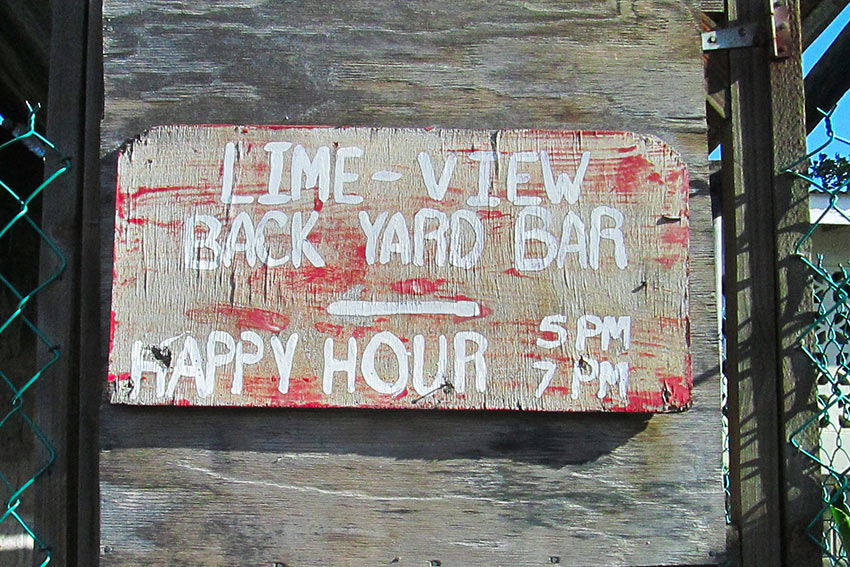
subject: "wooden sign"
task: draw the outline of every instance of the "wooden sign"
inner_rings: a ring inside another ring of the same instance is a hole
[[[213,126],[172,126],[153,129],[127,146],[118,159],[110,371],[111,401],[138,404],[667,412],[685,409],[691,402],[688,307],[688,174],[680,157],[659,139],[622,132],[564,131],[501,131]]]

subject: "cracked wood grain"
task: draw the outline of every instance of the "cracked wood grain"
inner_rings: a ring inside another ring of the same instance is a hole
[[[552,413],[133,407],[105,404],[101,409],[101,537],[103,566],[283,564],[292,565],[459,565],[548,565],[554,556],[564,565],[700,565],[720,563],[725,541],[720,463],[719,413],[711,241],[701,54],[695,4],[662,1],[484,2],[405,5],[392,2],[325,3],[232,0],[216,2],[104,1],[105,111],[101,141],[105,226],[113,226],[116,149],[157,124],[269,124],[486,129],[536,128],[625,131],[657,136],[681,154],[691,174],[690,254],[691,352],[694,372],[693,407],[685,413],[665,415],[567,415]],[[113,232],[104,233],[104,281],[111,282]],[[423,500],[379,500],[389,495]],[[379,499],[349,498],[350,492]]]

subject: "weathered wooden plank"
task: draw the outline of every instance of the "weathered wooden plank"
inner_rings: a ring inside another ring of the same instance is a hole
[[[821,0],[818,2],[809,2],[805,1],[800,3],[800,7],[802,20],[802,45],[804,50],[823,32],[848,4],[848,0]]]
[[[805,290],[804,264],[791,254],[798,238],[806,231],[807,200],[804,192],[790,184],[780,171],[805,152],[805,138],[799,123],[802,103],[799,46],[788,60],[771,61],[766,50],[730,53],[730,74],[738,79],[731,86],[731,132],[724,146],[724,206],[724,222],[728,228],[726,253],[728,278],[727,315],[728,345],[730,380],[729,384],[732,520],[739,527],[742,565],[820,565],[820,553],[805,535],[805,525],[815,517],[819,506],[818,490],[804,457],[789,444],[789,436],[813,411],[815,389],[796,342],[809,310]],[[767,17],[767,7],[761,2],[741,1],[730,6],[730,17],[749,21]],[[771,97],[770,120],[765,119],[765,98]],[[796,15],[796,2],[791,2],[791,11]]]
[[[722,13],[725,8],[725,2],[722,0],[699,0],[698,4],[700,9],[702,12],[717,13]]]
[[[823,119],[823,115],[819,110],[830,111],[846,93],[850,87],[850,81],[845,73],[836,73],[835,69],[840,68],[850,55],[850,25],[847,25],[836,38],[805,78],[805,122],[807,132],[811,132]]]
[[[411,564],[571,564],[592,565],[715,564],[724,547],[716,344],[710,210],[708,202],[701,58],[695,12],[678,2],[472,3],[432,3],[420,8],[380,2],[323,5],[268,2],[171,3],[105,2],[104,195],[114,193],[117,146],[156,124],[207,123],[364,125],[369,127],[530,128],[629,130],[658,136],[683,155],[691,173],[691,349],[694,371],[694,406],[686,413],[657,416],[528,414],[513,412],[408,412],[356,410],[260,410],[102,407],[102,565],[281,563],[296,565],[391,563],[394,559]],[[111,256],[107,250],[104,281],[111,281]],[[108,204],[104,225],[113,223]]]
[[[765,170],[757,166],[770,154],[764,147],[770,136],[769,123],[761,117],[766,80],[763,70],[766,54],[740,50],[729,54],[730,74],[741,78],[730,85],[730,126],[723,144],[723,213],[725,234],[727,359],[730,450],[730,466],[731,520],[739,529],[741,565],[781,565],[782,543],[777,526],[781,524],[780,508],[777,399],[776,384],[771,378],[777,373],[775,338],[772,311],[776,294],[769,280],[763,285],[755,285],[755,279],[773,273],[772,219],[764,213],[756,189]],[[730,6],[730,18],[752,18],[764,12],[750,3],[739,2]]]
[[[647,417],[614,415],[529,414],[449,412],[385,412],[329,410],[182,410],[178,420],[168,408],[135,409],[116,406],[105,413],[102,488],[104,565],[154,565],[168,563],[321,565],[329,560],[362,565],[389,564],[398,556],[400,565],[420,565],[436,559],[444,564],[481,564],[546,565],[553,556],[566,565],[670,565],[715,563],[711,550],[694,550],[705,537],[713,537],[715,552],[723,549],[723,538],[711,534],[722,521],[712,501],[701,496],[695,485],[708,490],[718,482],[715,456],[668,439],[671,418],[697,415],[688,434],[706,439],[715,433],[711,408],[696,407],[686,414]],[[683,470],[685,461],[692,470],[685,483],[666,475]]]
[[[820,514],[822,506],[821,468],[807,456],[791,444],[791,438],[810,454],[815,454],[819,445],[819,430],[815,426],[797,434],[797,429],[813,419],[818,411],[815,368],[801,348],[801,335],[815,319],[815,310],[811,291],[812,273],[797,254],[808,256],[810,251],[808,242],[797,250],[798,241],[810,230],[808,184],[786,173],[785,169],[806,155],[806,97],[802,72],[802,24],[798,0],[786,0],[784,4],[790,12],[793,42],[790,57],[771,61],[769,65],[773,168],[772,191],[763,198],[772,202],[775,231],[776,300],[777,351],[779,355],[779,401],[780,435],[783,442],[780,446],[783,507],[782,539],[785,565],[803,566],[819,566],[821,550],[809,536],[808,525]]]
[[[704,129],[704,111],[697,101],[705,98],[699,85],[689,84],[701,52],[695,10],[683,2],[593,1],[524,3],[476,1],[464,3],[463,11],[447,0],[418,6],[366,1],[355,8],[339,2],[320,6],[312,3],[284,4],[270,0],[228,0],[214,3],[105,1],[105,113],[102,151],[108,152],[152,126],[174,123],[177,115],[185,123],[376,125],[461,128],[580,128],[666,133],[665,139],[690,162],[698,155]]]
[[[83,196],[84,147],[86,86],[87,5],[83,3],[51,2],[51,31],[46,135],[73,166],[43,192],[41,225],[45,233],[62,252],[66,263],[62,276],[41,290],[37,296],[38,327],[56,346],[61,357],[42,376],[33,390],[36,422],[56,452],[56,461],[30,490],[37,503],[35,529],[50,550],[53,565],[69,565],[75,563],[77,550],[77,495],[79,454],[78,422],[80,373],[79,358],[80,333],[79,304],[81,277],[80,255],[82,229],[79,214]],[[50,246],[42,244],[39,257],[39,279],[43,281],[55,274],[62,264]],[[51,173],[64,164],[59,155],[48,152],[45,171]],[[39,343],[39,365],[54,358],[55,351]]]
[[[157,128],[122,150],[117,193],[110,368],[112,402],[139,404],[312,406],[600,411],[677,411],[690,405],[691,385],[687,306],[688,174],[681,159],[660,140],[621,132],[352,129],[210,126]]]
[[[102,397],[102,383],[91,369],[106,369],[108,353],[102,348],[102,334],[97,323],[108,310],[106,305],[100,301],[102,232],[112,233],[111,227],[101,227],[100,155],[100,122],[103,110],[102,13],[100,0],[88,0],[86,48],[85,113],[83,191],[80,215],[81,226],[80,247],[82,251],[80,262],[80,330],[79,367],[85,369],[79,382],[77,490],[76,565],[97,565],[100,551],[99,450],[99,408]]]

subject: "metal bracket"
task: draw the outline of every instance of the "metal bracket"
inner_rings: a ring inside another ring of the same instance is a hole
[[[779,2],[771,2],[771,24],[772,46],[772,54],[774,58],[786,58],[790,56],[792,52],[791,17],[791,12],[787,6]]]
[[[707,51],[731,49],[757,46],[759,42],[758,34],[759,30],[758,24],[748,24],[733,26],[728,28],[712,30],[701,34],[702,38],[702,47],[703,51]]]

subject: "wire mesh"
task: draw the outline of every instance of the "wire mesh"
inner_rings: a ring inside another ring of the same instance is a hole
[[[824,565],[850,567],[847,550],[843,547],[839,527],[833,516],[832,507],[846,505],[850,470],[850,402],[850,272],[842,265],[832,268],[825,263],[823,254],[817,252],[811,257],[802,254],[802,249],[828,217],[838,215],[850,225],[850,219],[839,204],[841,197],[847,195],[850,178],[840,179],[834,176],[817,175],[810,170],[803,174],[797,167],[823,152],[850,149],[850,141],[837,135],[833,129],[832,118],[833,110],[825,115],[827,141],[786,171],[810,183],[810,193],[827,196],[826,205],[805,235],[798,241],[795,252],[812,272],[814,282],[811,291],[816,309],[816,320],[800,335],[799,344],[816,369],[818,380],[818,410],[815,416],[807,421],[791,435],[790,440],[795,447],[820,466],[823,504],[821,511],[807,526],[807,534],[823,549]],[[804,448],[803,440],[813,428],[818,431],[820,442],[818,451],[814,453]]]
[[[20,460],[10,463],[0,462],[0,489],[5,489],[5,509],[0,508],[0,524],[13,523],[30,538],[41,555],[41,566],[49,565],[52,557],[50,547],[37,533],[30,520],[25,519],[22,509],[23,500],[36,481],[45,474],[55,460],[55,451],[50,441],[25,409],[25,400],[39,381],[43,379],[46,371],[60,359],[60,349],[31,319],[28,314],[35,299],[42,290],[61,275],[65,268],[65,258],[53,241],[44,233],[31,215],[34,202],[70,167],[70,160],[62,157],[54,145],[35,129],[37,108],[27,104],[28,116],[25,124],[18,124],[0,114],[0,123],[11,135],[11,139],[0,145],[0,152],[7,152],[20,145],[42,160],[50,153],[59,157],[56,167],[33,187],[22,186],[0,177],[0,193],[7,203],[11,197],[13,211],[10,218],[0,229],[0,242],[14,250],[13,229],[25,229],[33,231],[37,235],[42,260],[46,253],[55,257],[55,263],[41,262],[52,267],[51,271],[33,286],[22,285],[16,275],[0,269],[0,282],[4,293],[12,295],[11,313],[0,313],[0,341],[11,340],[12,326],[19,325],[37,341],[41,343],[48,354],[46,362],[22,374],[19,368],[13,369],[6,367],[8,361],[0,361],[0,380],[8,390],[8,404],[4,409],[0,408],[0,433],[13,428],[14,422],[22,433],[11,435],[11,454]],[[33,442],[42,449],[34,459],[32,470],[22,475],[13,475],[8,471],[25,460],[21,456]]]

